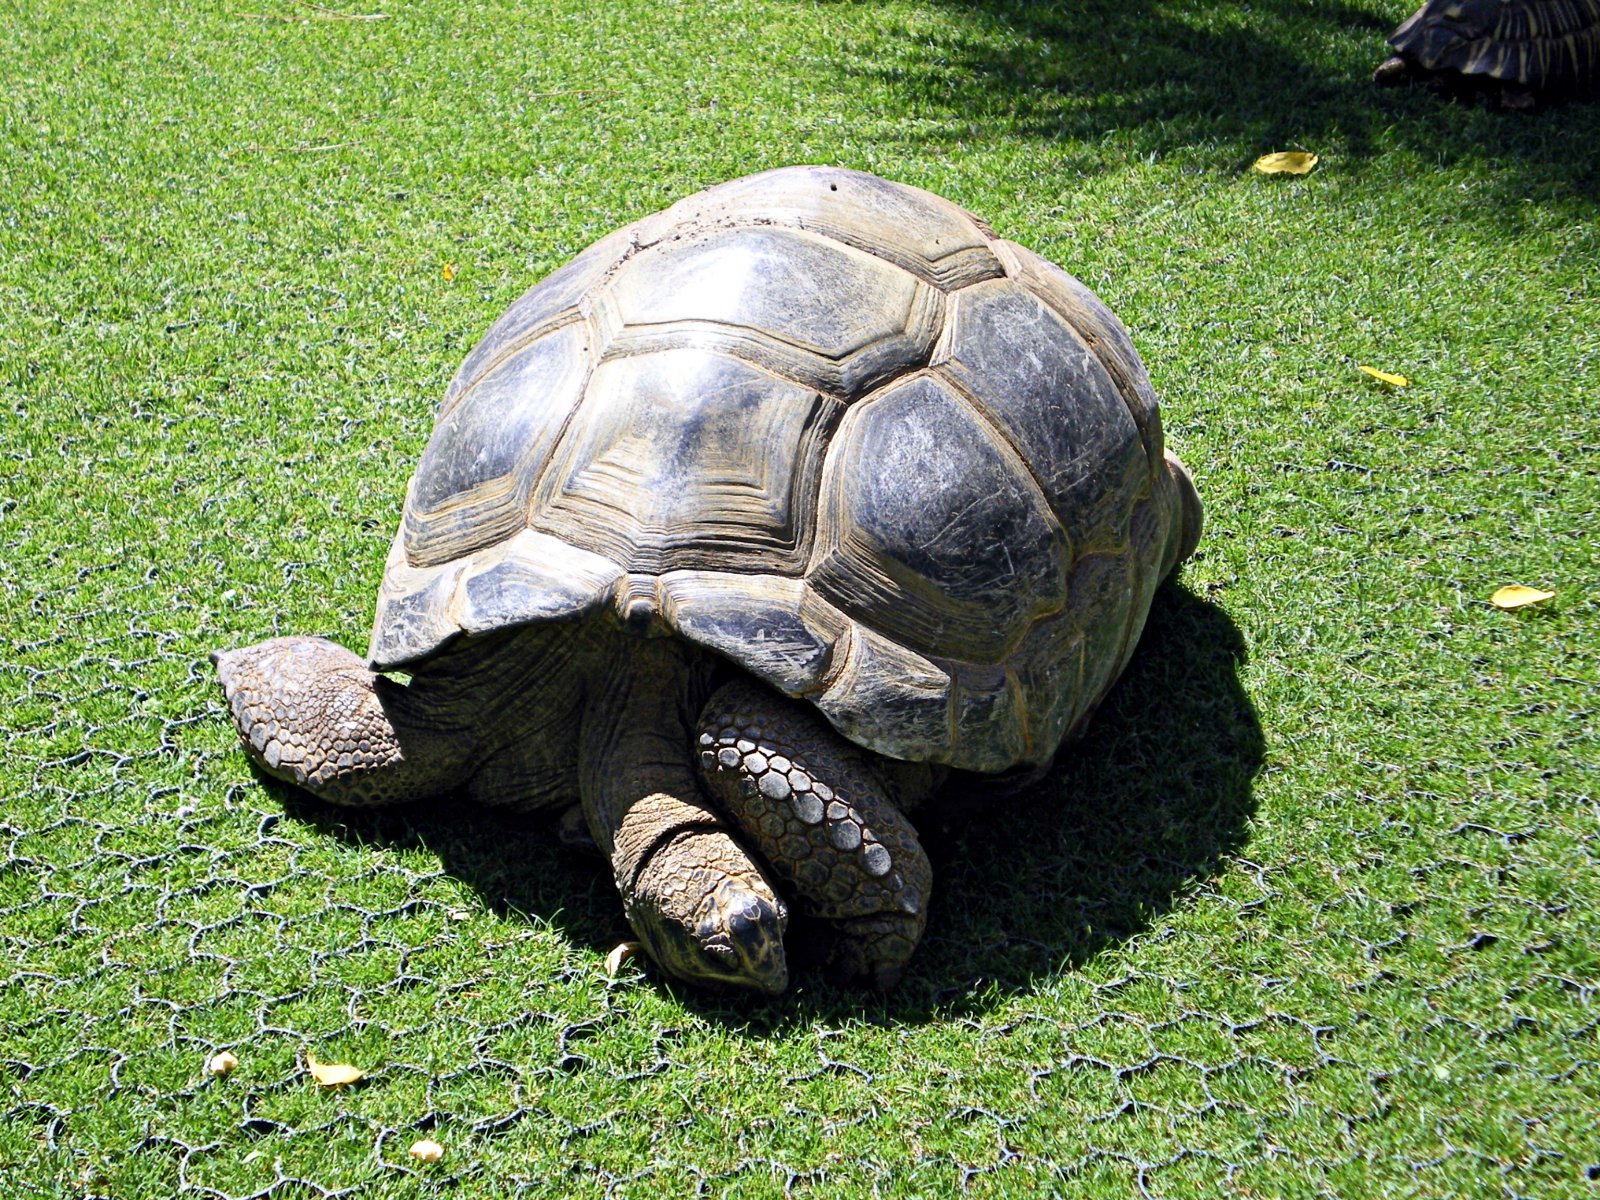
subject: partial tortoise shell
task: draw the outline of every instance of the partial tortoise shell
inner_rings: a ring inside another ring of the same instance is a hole
[[[1600,67],[1600,0],[1430,0],[1397,27],[1387,42],[1398,55],[1424,70],[1506,83],[1555,94],[1585,94],[1593,90]]]
[[[452,639],[542,621],[576,621],[609,607],[640,632],[672,633],[721,654],[786,695],[808,699],[848,738],[883,755],[989,772],[1046,763],[1123,670],[1178,541],[1157,405],[1138,357],[1118,319],[1082,284],[935,195],[849,170],[797,166],[721,184],[604,237],[518,299],[467,357],[451,384],[412,482],[381,586],[369,655],[378,670],[413,664]]]

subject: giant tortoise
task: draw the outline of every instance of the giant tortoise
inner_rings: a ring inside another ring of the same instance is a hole
[[[1528,110],[1547,100],[1591,97],[1600,83],[1600,0],[1428,0],[1396,28],[1387,40],[1394,53],[1374,70],[1373,82],[1388,87],[1414,78],[1446,93],[1482,93],[1510,108]]]
[[[923,931],[932,878],[908,811],[952,770],[1018,776],[1042,770],[1092,713],[1132,656],[1156,587],[1197,544],[1202,508],[1186,468],[1165,449],[1156,400],[1122,324],[1083,284],[938,196],[851,170],[796,166],[720,184],[604,237],[518,299],[463,361],[409,487],[380,588],[367,661],[323,638],[289,637],[212,655],[241,740],[260,769],[336,804],[367,805],[453,794],[519,810],[575,808],[612,867],[626,916],[655,963],[679,980],[780,992],[789,982],[784,937],[791,903],[829,932],[828,974],[881,987],[897,979]]]

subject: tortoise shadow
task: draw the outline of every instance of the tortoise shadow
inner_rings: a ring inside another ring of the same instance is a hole
[[[385,808],[339,808],[259,773],[258,777],[281,801],[285,814],[321,833],[352,844],[398,851],[419,851],[437,858],[441,871],[469,886],[488,910],[506,922],[526,922],[534,918],[556,930],[572,944],[604,951],[633,936],[624,918],[614,884],[600,860],[571,850],[561,845],[554,813],[517,814],[447,797]]]
[[[1065,749],[1045,779],[1016,795],[1002,796],[978,779],[961,780],[915,817],[934,866],[935,887],[925,939],[900,986],[886,996],[833,987],[815,970],[800,965],[790,992],[775,1000],[714,995],[660,980],[691,1011],[759,1035],[803,1024],[867,1019],[909,1024],[982,1010],[1092,961],[1157,923],[1244,844],[1253,810],[1252,783],[1263,759],[1263,731],[1237,674],[1245,656],[1244,638],[1224,610],[1171,583],[1159,590],[1138,651],[1082,741]],[[272,786],[287,814],[343,841],[430,853],[505,921],[546,920],[575,944],[603,951],[629,935],[614,888],[602,863],[561,847],[549,815],[518,816],[450,800],[375,810],[334,808],[280,784]]]
[[[928,1008],[969,1008],[986,1004],[988,996],[1027,992],[1065,971],[1078,969],[1152,927],[1219,872],[1245,846],[1255,809],[1254,780],[1264,760],[1265,739],[1257,713],[1238,675],[1248,656],[1242,633],[1222,608],[1172,583],[1159,590],[1136,655],[1081,740],[1063,749],[1049,775],[1009,803],[986,797],[979,784],[945,801],[967,807],[975,819],[929,823],[928,836],[938,885],[918,976]]]
[[[1064,157],[1052,171],[1092,175],[1112,164],[1176,157],[1190,169],[1235,176],[1264,151],[1305,148],[1360,171],[1366,161],[1394,147],[1412,154],[1420,171],[1464,161],[1493,160],[1483,186],[1492,201],[1462,205],[1461,218],[1491,230],[1515,231],[1526,218],[1520,202],[1532,198],[1589,217],[1600,204],[1600,164],[1591,150],[1600,127],[1600,105],[1563,104],[1531,116],[1471,103],[1443,103],[1422,86],[1377,89],[1369,73],[1389,52],[1384,40],[1413,4],[1400,5],[1382,18],[1358,3],[1303,4],[1302,0],[1258,0],[1250,5],[1185,6],[1166,0],[1095,0],[1047,5],[1018,0],[935,0],[939,8],[959,14],[960,22],[932,36],[913,24],[868,56],[842,54],[835,68],[855,85],[887,93],[917,119],[906,136],[920,156],[953,154],[986,131],[1053,144]]]
[[[1135,657],[1080,741],[1065,748],[1044,780],[1010,797],[974,777],[948,788],[935,805],[914,815],[934,868],[934,892],[925,938],[900,985],[885,997],[828,987],[814,973],[801,975],[791,996],[758,1004],[679,993],[699,1012],[741,1022],[754,1033],[802,1023],[868,1020],[906,1024],[980,1013],[1094,961],[1149,929],[1213,877],[1246,843],[1255,807],[1252,784],[1263,763],[1265,740],[1258,717],[1238,674],[1247,657],[1244,637],[1224,609],[1170,583],[1159,590]]]

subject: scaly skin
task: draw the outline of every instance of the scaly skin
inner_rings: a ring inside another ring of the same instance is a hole
[[[826,959],[829,975],[837,981],[886,988],[897,982],[923,933],[931,884],[931,867],[911,824],[895,806],[878,767],[888,764],[843,739],[807,705],[783,698],[743,678],[721,687],[706,705],[699,722],[696,742],[701,775],[708,789],[774,871],[802,901],[808,914],[828,920],[835,934]],[[923,790],[931,790],[934,776],[922,771]],[[922,798],[901,787],[903,804]]]
[[[318,637],[283,637],[234,651],[214,651],[211,656],[246,753],[265,773],[338,805],[365,806],[418,800],[445,790],[466,756],[466,742],[444,735],[435,722],[419,714],[406,688],[372,672],[350,650]]]
[[[350,651],[319,637],[288,637],[212,656],[246,754],[263,772],[337,805],[367,806],[414,801],[452,792],[526,808],[542,808],[581,797],[592,835],[611,863],[627,917],[654,960],[672,975],[694,984],[780,993],[789,982],[783,944],[788,912],[759,866],[727,830],[725,820],[700,794],[688,748],[692,690],[704,691],[703,674],[675,641],[633,638],[611,627],[536,629],[513,636],[465,641],[421,665],[409,686],[374,674]],[[553,744],[582,727],[576,745]]]

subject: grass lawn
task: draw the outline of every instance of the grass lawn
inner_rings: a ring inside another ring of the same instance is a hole
[[[1600,1176],[1600,809],[1600,104],[1527,117],[1370,88],[1366,77],[1410,0],[758,3],[376,0],[338,14],[298,0],[0,2],[0,776],[0,1178],[9,1197],[665,1196],[1593,1196]],[[1083,744],[1025,798],[964,797],[976,820],[928,823],[938,887],[925,946],[888,999],[835,991],[809,975],[776,1003],[716,1001],[602,964],[624,928],[614,891],[594,864],[562,854],[546,824],[468,811],[330,812],[254,777],[235,746],[204,654],[282,632],[324,632],[360,650],[406,482],[454,365],[517,294],[603,232],[721,179],[792,162],[841,163],[941,192],[1081,277],[1127,322],[1210,511],[1202,550],[1158,599],[1144,646]],[[1251,174],[1256,155],[1293,148],[1322,157],[1303,179]],[[353,1088],[317,1089],[305,1053],[368,1069]],[[1516,612],[1486,603],[1503,583],[1546,586],[1556,598]],[[431,1166],[406,1154],[425,1135],[446,1148]],[[225,1048],[241,1065],[218,1079],[203,1064]],[[1357,371],[1364,364],[1409,377],[1395,389]]]

